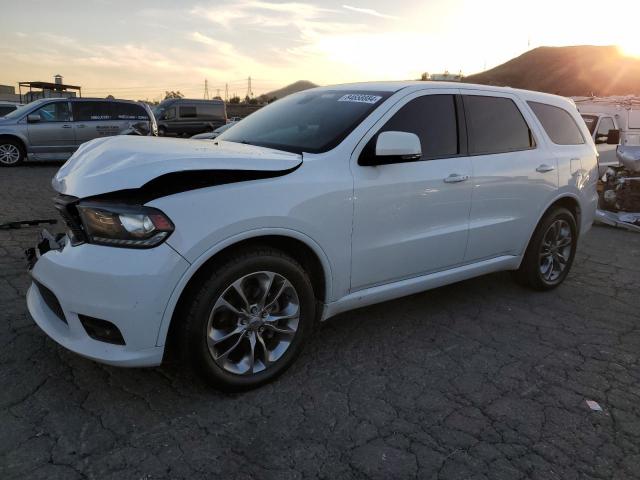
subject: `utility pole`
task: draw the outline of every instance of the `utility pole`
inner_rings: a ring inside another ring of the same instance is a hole
[[[209,100],[209,99],[208,80],[206,79],[205,79],[204,90],[204,98],[205,100]]]
[[[227,82],[225,85],[225,102],[228,102],[229,99],[228,84]]]

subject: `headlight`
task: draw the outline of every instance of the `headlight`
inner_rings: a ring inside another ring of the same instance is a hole
[[[128,248],[152,248],[163,242],[174,231],[174,226],[170,219],[158,209],[142,206],[114,205],[96,203],[79,203],[78,209],[84,228],[89,243]]]

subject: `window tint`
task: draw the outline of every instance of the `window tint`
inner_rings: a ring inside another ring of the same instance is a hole
[[[470,154],[486,154],[510,152],[530,149],[535,146],[532,134],[518,107],[511,99],[499,97],[463,95],[468,133],[468,146]]]
[[[608,117],[603,117],[600,121],[599,125],[598,126],[597,136],[608,136],[609,130],[611,130],[615,129],[615,127],[612,118]]]
[[[54,103],[50,103],[35,111],[34,114],[39,114],[42,122],[70,121],[70,115],[69,106],[67,102],[58,102]]]
[[[217,118],[224,117],[224,112],[223,105],[215,104],[203,104],[197,106],[198,116],[203,117],[213,117]]]
[[[584,139],[578,126],[569,112],[561,108],[554,106],[537,102],[528,102],[528,103],[553,143],[560,145],[573,145],[584,144]]]
[[[413,100],[401,108],[382,128],[379,132],[390,131],[402,131],[416,134],[420,139],[423,159],[445,157],[459,154],[457,119],[454,95],[426,95]]]
[[[111,103],[108,102],[92,101],[73,102],[74,121],[82,121],[111,120],[113,117]]]
[[[179,116],[182,118],[192,118],[197,117],[196,111],[196,107],[194,106],[180,106],[179,109]]]
[[[168,120],[175,119],[176,115],[176,111],[175,107],[171,107],[173,108],[170,108],[165,111],[164,112],[160,118],[166,120]]]
[[[147,114],[144,108],[140,105],[128,103],[114,103],[115,111],[115,115],[117,119],[126,120],[148,120]]]

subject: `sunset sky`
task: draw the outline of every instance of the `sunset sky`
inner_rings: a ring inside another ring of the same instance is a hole
[[[31,1],[27,2],[2,2],[3,27],[0,31],[0,84],[15,85],[19,81],[39,80],[50,81],[59,72],[67,83],[82,85],[84,96],[114,96],[124,98],[160,98],[165,90],[179,90],[191,97],[201,97],[205,78],[213,95],[228,82],[230,94],[246,94],[246,78],[251,75],[256,96],[302,78],[321,84],[366,80],[418,78],[422,72],[463,71],[466,75],[490,68],[539,45],[618,44],[628,53],[640,55],[640,30],[623,24],[624,18],[640,19],[640,0],[610,2],[583,0],[508,0],[357,1],[287,2],[243,0],[229,1],[178,1],[157,0],[148,2],[93,0]]]

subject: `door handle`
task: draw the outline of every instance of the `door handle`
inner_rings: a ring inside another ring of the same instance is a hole
[[[462,175],[453,173],[448,176],[448,177],[444,178],[444,182],[447,183],[456,183],[465,181],[469,179],[469,175]]]
[[[536,171],[540,173],[546,173],[555,170],[555,167],[550,165],[544,164],[542,164],[536,168]]]
[[[67,129],[72,128],[71,125],[66,124],[61,127]]]

